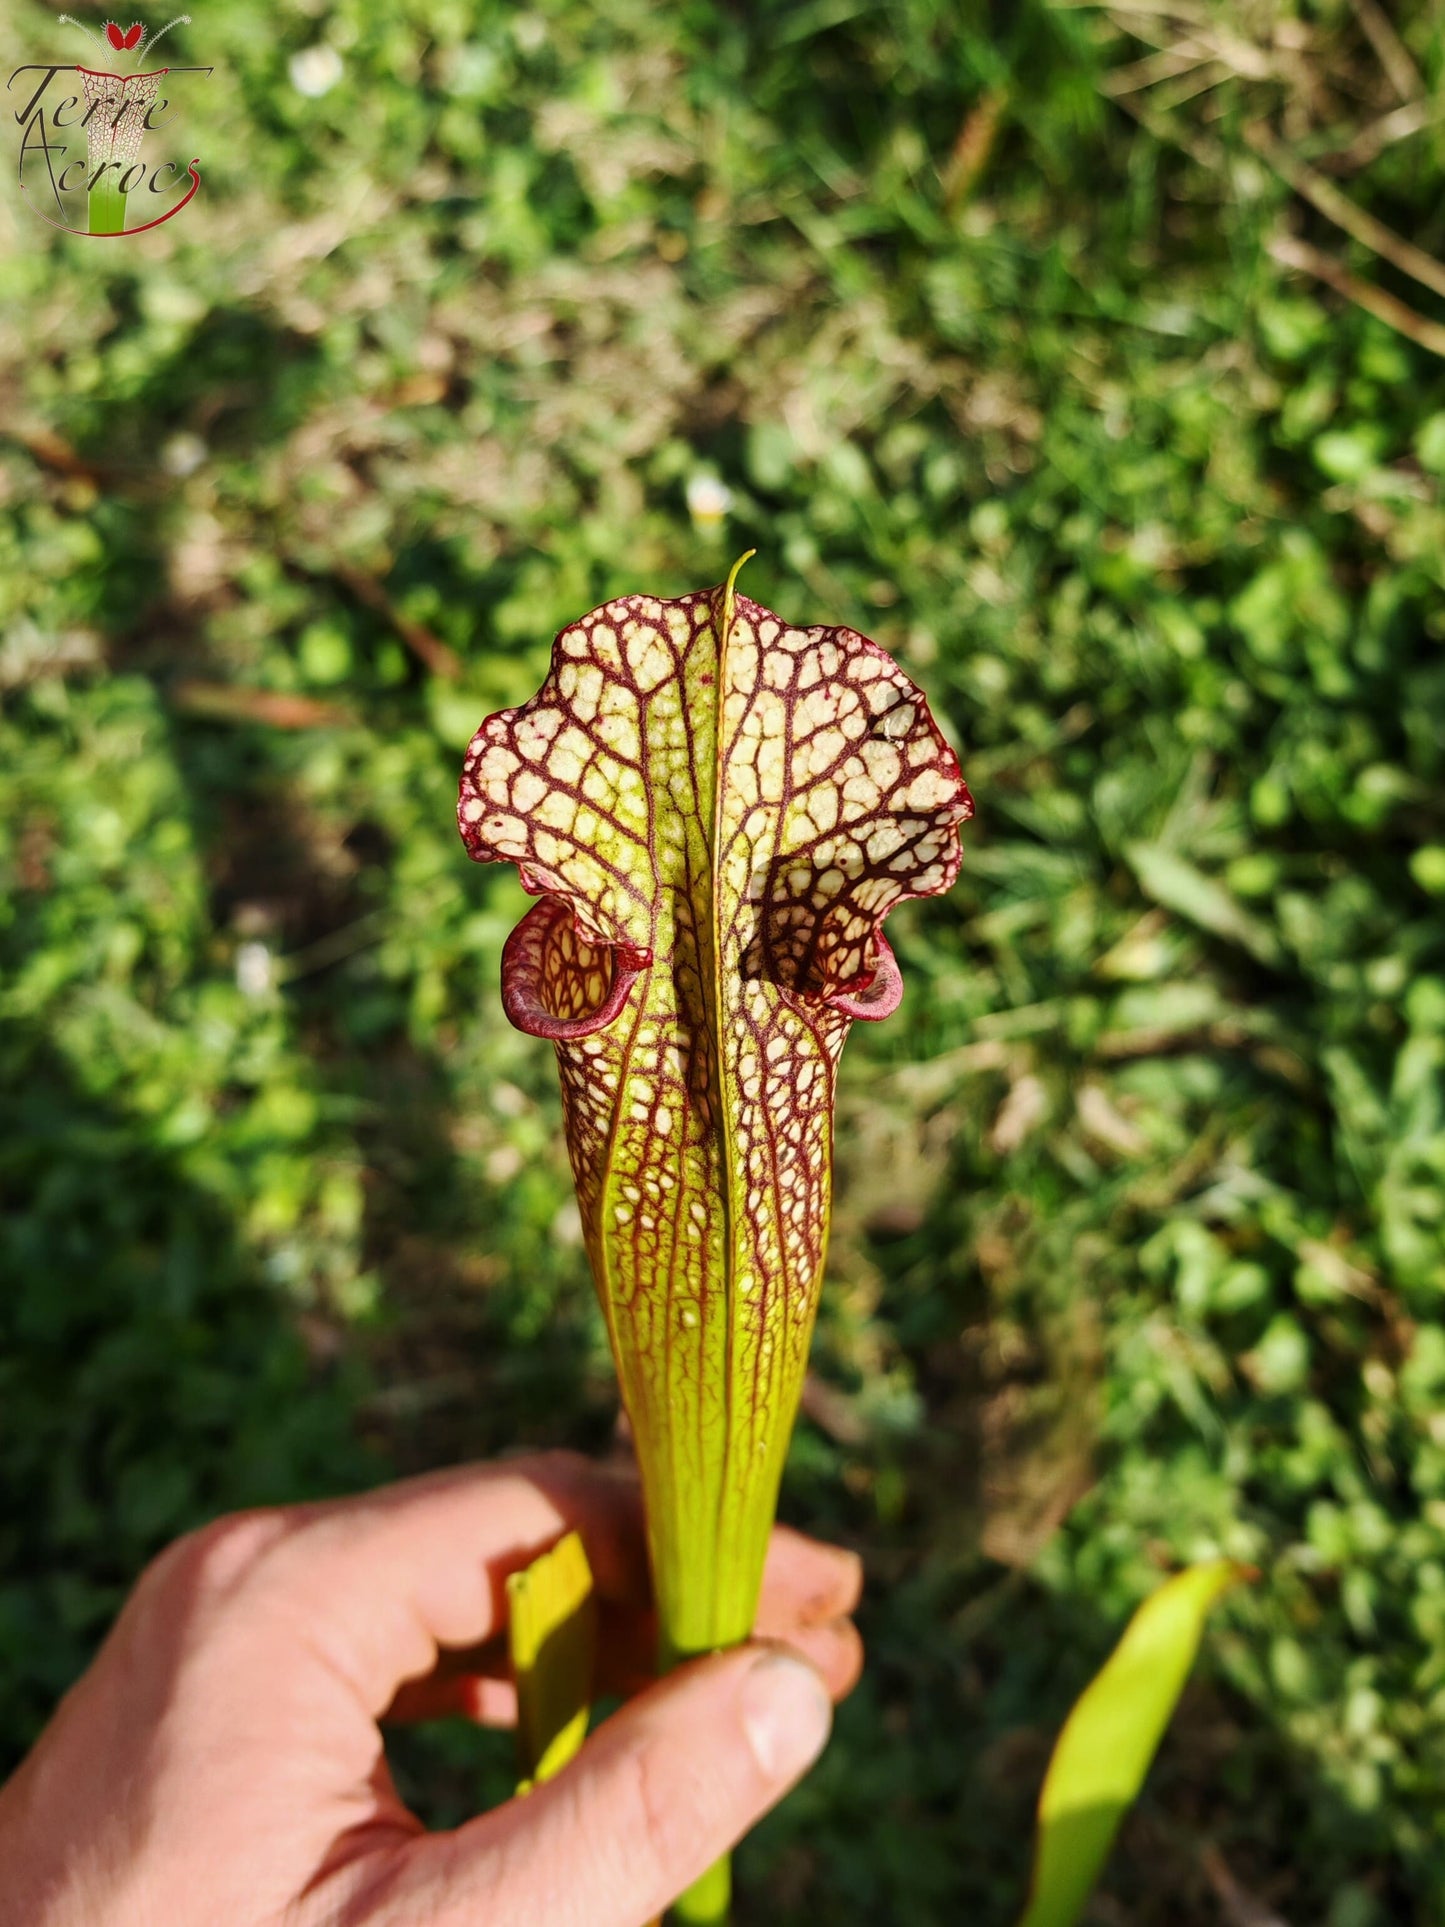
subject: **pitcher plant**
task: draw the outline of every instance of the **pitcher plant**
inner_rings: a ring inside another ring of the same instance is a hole
[[[484,720],[467,753],[460,789],[459,828],[473,859],[516,863],[524,889],[539,899],[508,939],[503,956],[503,1007],[514,1026],[554,1042],[585,1241],[637,1445],[665,1666],[749,1637],[819,1296],[828,1234],[836,1063],[853,1019],[882,1020],[898,1006],[903,983],[881,924],[898,903],[947,890],[960,867],[959,825],[973,813],[969,789],[920,692],[877,644],[847,627],[797,627],[735,592],[736,567],[725,585],[669,600],[633,594],[603,605],[556,636],[549,675],[534,699]]]

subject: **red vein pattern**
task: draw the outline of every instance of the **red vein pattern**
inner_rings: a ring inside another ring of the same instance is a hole
[[[811,1337],[827,1241],[835,1065],[852,1019],[888,1016],[901,996],[901,979],[880,923],[900,901],[946,890],[960,865],[958,825],[973,812],[966,784],[919,691],[878,646],[849,628],[796,628],[728,587],[667,601],[630,595],[598,609],[558,634],[548,679],[530,703],[486,719],[469,748],[461,782],[459,826],[473,858],[516,862],[525,888],[543,899],[512,935],[504,960],[504,1006],[515,1025],[555,1041],[583,1227],[640,1453],[664,1638],[675,1653],[703,1651],[747,1636]]]

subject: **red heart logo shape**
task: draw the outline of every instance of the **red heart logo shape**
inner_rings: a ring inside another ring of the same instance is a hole
[[[143,24],[137,22],[124,32],[116,23],[107,23],[105,32],[111,46],[115,51],[129,50],[135,47],[140,40],[143,30]]]

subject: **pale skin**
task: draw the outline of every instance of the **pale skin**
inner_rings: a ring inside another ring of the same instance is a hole
[[[643,1927],[723,1853],[804,1773],[826,1743],[832,1708],[857,1678],[862,1650],[850,1619],[861,1585],[857,1559],[779,1527],[772,1537],[755,1640],[636,1691],[554,1781],[448,1833],[429,1833],[397,1796],[385,1762],[380,1722],[461,1713],[492,1725],[515,1719],[515,1696],[505,1676],[505,1579],[574,1527],[582,1533],[603,1602],[604,1662],[612,1691],[638,1687],[653,1633],[637,1486],[631,1476],[558,1453],[445,1472],[351,1500],[233,1515],[176,1542],[145,1572],[101,1651],[0,1797],[0,1927],[457,1927]]]

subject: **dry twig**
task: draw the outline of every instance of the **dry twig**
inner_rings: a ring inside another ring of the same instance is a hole
[[[1175,109],[1231,77],[1247,83],[1273,82],[1283,87],[1285,122],[1292,132],[1305,133],[1330,112],[1329,75],[1320,58],[1325,43],[1298,30],[1289,36],[1277,25],[1270,44],[1258,44],[1189,0],[1121,0],[1103,10],[1113,26],[1154,51],[1118,68],[1102,83],[1109,96],[1154,136],[1184,150],[1202,166],[1225,173],[1230,159],[1224,147],[1194,126],[1185,128]],[[1445,299],[1445,265],[1359,206],[1317,168],[1305,162],[1261,119],[1245,129],[1247,145],[1294,191],[1331,222],[1402,273]],[[1428,98],[1416,64],[1378,0],[1351,0],[1355,15],[1389,82],[1404,104],[1378,117],[1345,140],[1323,165],[1345,175],[1365,166],[1389,145],[1419,132],[1441,112],[1440,104]],[[1315,277],[1430,352],[1445,355],[1445,328],[1371,282],[1360,278],[1332,256],[1292,236],[1279,235],[1269,249],[1280,263]],[[1053,0],[1060,7],[1089,4],[1089,0]]]
[[[40,466],[67,479],[84,481],[99,486],[108,479],[109,470],[80,454],[58,434],[44,425],[9,427],[2,431],[5,437],[24,448]]]
[[[1347,145],[1325,157],[1332,172],[1354,173],[1370,164],[1386,148],[1423,130],[1445,110],[1445,100],[1422,98],[1399,107],[1371,122],[1357,132]]]
[[[1186,154],[1207,171],[1222,172],[1228,163],[1224,148],[1210,136],[1193,134],[1184,131],[1171,122],[1168,116],[1158,113],[1147,103],[1131,95],[1118,96],[1117,104],[1159,141],[1177,148]]]
[[[995,88],[984,94],[964,120],[949,158],[941,171],[945,205],[950,213],[956,212],[966,200],[983,172],[991,155],[1008,97],[1005,89]]]
[[[1283,265],[1311,275],[1337,290],[1340,294],[1430,352],[1445,359],[1445,325],[1427,319],[1398,298],[1353,273],[1328,254],[1290,235],[1277,235],[1268,245],[1269,254]]]
[[[284,729],[350,726],[356,719],[343,707],[301,695],[195,680],[184,680],[173,685],[169,693],[172,705],[181,711],[218,721],[256,723]]]
[[[1338,187],[1294,156],[1260,123],[1245,129],[1246,142],[1284,180],[1325,217],[1408,276],[1445,298],[1445,266],[1352,202]]]
[[[1216,1896],[1229,1927],[1286,1927],[1286,1923],[1274,1910],[1245,1888],[1229,1867],[1217,1847],[1210,1845],[1205,1847],[1200,1856],[1202,1870]]]
[[[408,617],[396,606],[377,579],[358,567],[343,561],[334,561],[329,571],[359,602],[383,619],[432,674],[453,682],[462,676],[462,664],[455,652],[429,629]]]
[[[1213,60],[1210,50],[1186,39],[1162,48],[1129,64],[1115,69],[1104,78],[1102,85],[1105,92],[1115,98],[1150,87],[1163,80],[1175,78]]]
[[[1353,0],[1355,13],[1387,76],[1403,101],[1413,101],[1425,93],[1424,83],[1413,59],[1378,0]]]

